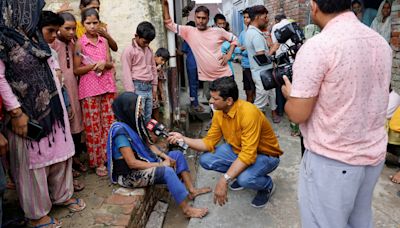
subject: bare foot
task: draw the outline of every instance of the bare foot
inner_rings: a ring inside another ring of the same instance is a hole
[[[400,172],[399,170],[396,174],[389,177],[392,182],[398,184],[400,184]]]
[[[196,208],[188,206],[183,212],[186,217],[191,218],[203,218],[204,216],[208,214],[208,208]]]
[[[203,188],[195,188],[191,190],[189,190],[190,193],[188,197],[191,201],[192,200],[198,196],[204,194],[211,192],[213,190],[209,187],[205,187]]]

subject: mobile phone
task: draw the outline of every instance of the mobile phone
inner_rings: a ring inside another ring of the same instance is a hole
[[[271,64],[272,62],[270,58],[264,54],[259,54],[261,55],[254,55],[253,57],[256,62],[259,66],[263,66]]]
[[[28,123],[28,127],[27,138],[31,140],[37,141],[42,138],[41,137],[43,132],[43,127],[38,124],[30,120]]]
[[[40,140],[43,132],[43,128],[39,124],[34,122],[30,120],[28,122],[28,130],[26,138],[30,139],[31,140],[36,141]],[[12,130],[11,119],[6,126],[11,130]]]

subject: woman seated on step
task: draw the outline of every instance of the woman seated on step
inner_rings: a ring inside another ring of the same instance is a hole
[[[112,106],[113,111],[117,121],[112,126],[109,133],[107,146],[108,168],[111,181],[118,184],[123,187],[130,188],[143,187],[155,184],[167,184],[168,189],[177,203],[182,209],[185,216],[193,218],[203,218],[208,212],[208,208],[195,208],[190,206],[187,201],[193,199],[197,196],[211,191],[210,187],[196,189],[192,183],[187,162],[180,151],[171,151],[166,154],[161,152],[153,143],[144,123],[143,114],[143,106],[141,97],[131,92],[125,92],[116,98]],[[184,184],[180,181],[179,177],[183,180]]]

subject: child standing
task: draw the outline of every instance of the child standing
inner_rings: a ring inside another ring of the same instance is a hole
[[[62,73],[64,86],[67,93],[69,104],[67,108],[72,135],[75,147],[75,154],[73,160],[73,168],[78,171],[85,172],[88,170],[79,158],[82,153],[82,145],[81,140],[83,129],[82,116],[82,112],[78,96],[78,82],[73,71],[73,59],[75,46],[73,40],[75,36],[76,26],[76,18],[71,14],[66,12],[59,14],[64,20],[64,24],[60,26],[60,28],[57,34],[57,39],[52,43],[51,47],[57,52],[60,66]],[[80,190],[83,185],[76,185],[74,189]],[[75,172],[74,177],[79,176],[79,172]]]
[[[157,100],[157,93],[158,79],[156,66],[154,58],[153,52],[149,46],[150,42],[154,39],[156,34],[154,26],[149,22],[142,22],[138,25],[136,33],[131,45],[126,48],[123,52],[121,58],[123,73],[123,85],[126,91],[133,92],[141,96],[144,106],[144,116],[146,124],[151,119],[153,102]]]
[[[157,95],[157,99],[153,99],[153,104],[152,117],[158,121],[160,121],[159,112],[160,107],[165,105],[165,94],[166,94],[163,87],[163,82],[165,82],[166,78],[163,67],[170,57],[170,55],[169,51],[165,48],[160,48],[156,51],[155,56],[155,61],[157,69],[158,81]]]
[[[111,107],[116,92],[116,88],[112,70],[113,66],[110,55],[108,42],[104,37],[99,36],[97,32],[100,20],[97,10],[90,8],[82,12],[82,22],[85,27],[86,32],[77,42],[75,46],[74,63],[74,74],[80,76],[78,94],[81,104],[83,115],[83,123],[86,133],[86,139],[87,151],[89,155],[89,166],[96,169],[97,176],[107,176],[107,171],[104,164],[107,160],[106,155],[106,147],[107,135],[114,118]]]
[[[100,22],[97,31],[98,34],[106,39],[107,39],[109,46],[111,50],[117,52],[118,48],[117,44],[107,31],[107,24],[103,22]],[[100,0],[81,0],[80,3],[80,8],[81,12],[85,11],[87,9],[91,8],[96,9],[99,14],[100,10]],[[85,26],[81,23],[77,21],[76,36],[80,39],[86,32]]]

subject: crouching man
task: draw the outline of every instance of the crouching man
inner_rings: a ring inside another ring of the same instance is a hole
[[[272,179],[268,174],[275,170],[280,161],[279,157],[282,153],[277,139],[270,124],[263,113],[254,105],[243,100],[238,99],[238,89],[237,85],[233,79],[229,77],[223,77],[212,82],[210,88],[210,103],[216,111],[213,117],[211,126],[206,137],[202,139],[192,139],[175,132],[170,133],[168,140],[171,143],[175,143],[179,140],[183,140],[191,148],[198,151],[209,151],[200,156],[200,163],[203,168],[223,173],[215,188],[214,195],[214,203],[218,203],[221,206],[227,202],[227,191],[228,185],[231,190],[239,190],[245,188],[253,189],[257,191],[256,197],[252,200],[251,205],[255,207],[261,207],[265,206],[273,192],[274,186]],[[224,138],[224,143],[217,145]]]

